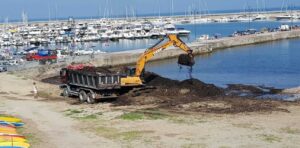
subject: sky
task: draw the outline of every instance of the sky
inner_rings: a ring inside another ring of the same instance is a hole
[[[29,19],[49,19],[75,17],[93,17],[97,16],[126,15],[126,9],[128,16],[136,15],[151,14],[168,13],[169,14],[179,12],[188,12],[192,10],[206,10],[210,11],[219,10],[228,10],[245,9],[245,7],[253,9],[262,8],[266,7],[267,8],[281,8],[285,1],[285,5],[300,7],[300,0],[1,0],[0,9],[0,21],[3,21],[6,17],[10,20],[16,20],[21,19],[21,15],[23,11],[27,13]]]

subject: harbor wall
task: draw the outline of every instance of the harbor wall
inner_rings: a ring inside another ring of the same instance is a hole
[[[215,51],[216,50],[245,45],[255,44],[273,41],[294,38],[300,38],[300,30],[291,30],[293,31],[273,32],[250,35],[245,36],[229,37],[218,39],[203,41],[195,41],[187,45],[194,51],[195,55],[203,54]],[[109,66],[124,65],[128,65],[135,64],[139,57],[144,51],[146,49],[137,49],[139,50],[134,50],[119,52],[99,54],[93,56],[89,55],[81,56],[70,57],[64,60],[52,65],[44,66],[32,63],[11,67],[7,70],[12,71],[31,69],[39,69],[39,71],[47,71],[46,69],[50,69],[63,67],[74,62],[77,63],[91,63],[97,66]],[[184,52],[178,48],[172,47],[164,50],[156,54],[151,61],[160,60],[177,57]]]
[[[294,31],[274,32],[266,33],[234,37],[228,37],[219,39],[204,41],[196,41],[187,45],[193,50],[195,55],[203,54],[215,51],[216,50],[245,45],[256,44],[273,41],[294,38],[300,38],[300,30],[292,30]],[[113,53],[104,55],[98,55],[92,63],[98,66],[102,66],[109,65],[113,66],[116,65],[124,65],[131,64],[135,63],[144,50],[136,50],[130,53],[129,52],[119,53]],[[160,52],[155,55],[151,61],[157,60],[161,60],[171,58],[177,57],[184,52],[182,50],[172,47],[174,48],[169,48],[164,51]]]

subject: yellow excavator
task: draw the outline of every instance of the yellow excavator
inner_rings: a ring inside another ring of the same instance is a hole
[[[176,34],[168,34],[167,36],[168,40],[169,41],[165,42],[165,38],[163,38],[156,44],[150,48],[147,49],[139,58],[136,64],[136,67],[132,70],[134,71],[133,73],[135,74],[122,78],[121,79],[121,86],[136,86],[143,85],[143,82],[141,78],[142,73],[143,73],[146,62],[148,61],[159,52],[162,51],[171,46],[174,46],[179,48],[183,50],[187,54],[181,54],[178,59],[178,64],[186,66],[193,66],[195,63],[194,59],[193,52]]]

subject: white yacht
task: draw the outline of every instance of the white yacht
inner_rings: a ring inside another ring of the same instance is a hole
[[[174,25],[170,23],[168,25],[167,23],[164,27],[165,31],[166,29],[166,34],[178,34],[179,33],[176,29],[175,25]]]

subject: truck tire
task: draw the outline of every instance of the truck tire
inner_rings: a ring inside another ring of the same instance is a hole
[[[96,101],[93,93],[89,92],[87,95],[87,102],[90,104],[94,104]]]
[[[68,88],[66,86],[63,90],[63,97],[67,98],[70,97],[70,93]]]
[[[85,91],[80,91],[79,94],[79,101],[83,103],[86,101],[87,101],[87,95]]]

